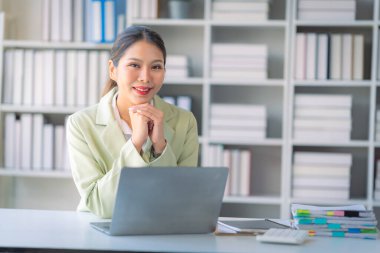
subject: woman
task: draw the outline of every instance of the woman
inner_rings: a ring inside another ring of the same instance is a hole
[[[109,73],[110,79],[105,88],[103,96],[98,104],[78,112],[70,116],[67,123],[67,135],[71,168],[74,180],[81,197],[78,210],[83,211],[90,211],[99,216],[105,218],[112,217],[113,209],[120,172],[123,167],[166,166],[196,166],[198,159],[198,150],[199,146],[196,120],[192,113],[178,108],[165,102],[156,95],[162,86],[165,73],[166,50],[161,36],[146,26],[131,26],[118,36],[111,51],[111,58],[109,62]]]

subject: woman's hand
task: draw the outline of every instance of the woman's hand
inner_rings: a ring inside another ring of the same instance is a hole
[[[145,103],[129,108],[129,112],[131,120],[132,130],[132,140],[134,144],[138,151],[140,151],[143,145],[149,136],[152,142],[153,147],[156,153],[162,153],[166,146],[166,141],[164,135],[164,113],[148,103]]]

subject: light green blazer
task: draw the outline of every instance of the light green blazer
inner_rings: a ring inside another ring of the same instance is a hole
[[[108,218],[112,216],[119,176],[122,168],[126,167],[191,166],[196,166],[198,162],[198,152],[199,146],[196,120],[192,113],[167,103],[157,96],[154,97],[154,106],[164,112],[164,132],[167,143],[165,150],[158,158],[154,159],[150,153],[152,143],[149,138],[143,149],[143,155],[139,154],[130,139],[126,141],[122,131],[115,119],[111,101],[118,88],[114,88],[102,98],[98,104],[77,112],[69,117],[67,123],[67,136],[70,164],[75,184],[81,197],[78,210],[83,211],[90,211],[103,218]]]

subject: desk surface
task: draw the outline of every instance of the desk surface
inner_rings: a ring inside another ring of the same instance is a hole
[[[243,252],[279,252],[283,253],[294,252],[374,252],[380,252],[380,240],[372,240],[341,238],[326,238],[318,237],[310,238],[304,245],[286,245],[264,244],[256,241],[255,236],[216,236],[212,234],[200,235],[176,235],[154,236],[123,236],[114,237],[108,236],[90,227],[89,222],[101,220],[90,213],[83,213],[72,211],[52,211],[9,209],[0,209],[0,249],[50,249],[73,250],[131,251],[156,252],[232,252],[236,253]]]

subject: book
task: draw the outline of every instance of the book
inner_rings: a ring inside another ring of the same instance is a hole
[[[43,139],[44,137],[43,132],[44,122],[44,118],[42,114],[34,114],[33,117],[33,157],[32,166],[33,170],[42,170],[43,166],[43,161],[42,163],[44,153],[43,152],[43,143],[44,145]]]
[[[229,43],[213,43],[211,46],[211,55],[216,56],[214,55],[227,56],[235,56],[239,55],[249,57],[247,56],[262,57],[267,57],[268,53],[268,46],[265,44],[251,44],[233,43],[235,44]]]
[[[356,80],[363,80],[364,78],[364,73],[363,75],[364,69],[364,36],[361,34],[355,34],[353,40],[354,40],[353,45],[353,79]]]
[[[296,118],[309,119],[332,119],[336,120],[340,119],[351,120],[352,117],[350,108],[338,108],[332,107],[326,108],[328,107],[322,108],[312,108],[305,106],[297,106],[294,110],[294,117]]]
[[[352,123],[351,119],[321,119],[315,118],[317,119],[311,119],[295,118],[293,124],[294,127],[297,132],[298,129],[307,130],[319,129],[324,130],[336,130],[351,131],[352,127]]]
[[[317,34],[315,33],[307,33],[306,36],[306,79],[309,80],[314,80],[316,79],[316,75],[317,51]]]
[[[295,94],[295,97],[294,102],[295,106],[313,106],[322,108],[325,107],[333,107],[331,106],[337,107],[336,109],[343,107],[349,107],[349,109],[352,105],[352,95],[339,95],[317,94]]]
[[[5,104],[12,104],[13,102],[13,92],[14,84],[13,80],[14,76],[13,71],[14,73],[14,66],[13,68],[14,62],[14,50],[12,49],[6,49],[4,55],[4,61],[3,86],[3,95],[2,102]]]
[[[24,72],[22,85],[23,89],[23,95],[22,104],[27,105],[33,105],[34,89],[33,78],[34,80],[34,51],[32,50],[25,50],[24,53]]]
[[[352,34],[343,34],[342,37],[342,79],[345,80],[352,80],[352,76],[353,70],[352,71],[353,57],[353,38]]]
[[[31,170],[32,158],[32,136],[33,138],[32,131],[32,114],[22,114],[20,118],[21,128],[21,150],[16,150],[15,152],[19,152],[21,151],[21,164],[20,168],[23,170]]]
[[[76,85],[75,83],[76,91],[76,105],[79,106],[84,106],[88,105],[88,84],[89,86],[88,79],[89,74],[88,69],[88,51],[83,50],[79,50],[78,52],[77,50],[77,63],[81,68],[81,72],[76,74]]]
[[[293,136],[294,140],[299,141],[325,142],[330,143],[343,142],[347,142],[351,140],[351,131],[347,130],[327,130],[323,129],[317,130],[311,130],[303,128],[296,128],[294,129],[293,130]]]
[[[62,37],[63,25],[61,24],[63,16],[62,9],[62,1],[60,0],[49,0],[51,1],[50,6],[50,33],[50,40],[53,41],[61,41]]]
[[[300,187],[294,188],[293,186],[292,194],[293,192],[292,196],[295,198],[305,198],[312,199],[310,198],[324,199],[329,198],[327,199],[344,200],[348,200],[349,198],[349,190],[347,189],[335,189],[323,187],[324,188],[315,189],[304,187]]]
[[[15,167],[15,152],[19,152],[16,149],[16,114],[14,113],[6,113],[5,116],[4,144],[6,148],[2,149],[4,150],[4,164],[5,168],[10,169],[14,169]]]
[[[317,79],[320,80],[326,80],[328,77],[328,58],[329,60],[328,51],[329,46],[328,35],[326,34],[318,34],[317,37]]]
[[[342,77],[342,72],[341,68],[342,64],[342,35],[340,34],[331,34],[331,39],[330,60],[329,64],[330,68],[330,79],[336,80],[340,80]]]
[[[13,104],[17,105],[21,105],[22,103],[23,93],[24,89],[23,84],[24,78],[23,80],[24,72],[24,50],[20,49],[16,49],[14,52],[14,67],[13,65],[14,70],[13,75],[14,73],[13,82]]]
[[[305,80],[306,78],[306,48],[307,42],[305,33],[297,33],[296,36],[296,47],[295,54],[296,52],[295,59],[295,71],[294,76],[296,80]]]
[[[42,166],[43,170],[47,170],[48,171],[53,169],[54,165],[54,126],[51,124],[44,124],[43,127],[43,147]]]
[[[340,177],[320,176],[317,177],[313,176],[296,176],[296,174],[293,178],[293,186],[296,187],[326,187],[343,188],[347,188],[347,190],[350,186],[350,177]]]
[[[55,52],[52,50],[44,50],[43,55],[44,64],[43,77],[43,100],[42,104],[45,105],[50,105],[50,106],[54,104],[55,90],[54,92],[55,80],[54,78],[55,74]]]
[[[303,164],[295,163],[293,166],[293,176],[296,177],[304,177],[308,176],[312,177],[327,176],[336,178],[337,177],[350,177],[351,171],[350,166],[325,165],[315,164],[306,164],[308,163]]]
[[[96,51],[89,51],[88,54],[88,85],[88,103],[89,105],[93,105],[97,103],[99,98],[99,87],[98,89],[99,83],[99,79],[100,73],[99,75],[100,70],[99,65],[99,53]]]
[[[355,11],[356,7],[356,1],[354,0],[344,0],[346,1],[338,0],[325,1],[315,0],[299,0],[298,3],[298,9],[300,10],[304,9],[315,10],[342,10]]]
[[[62,50],[59,50],[55,51],[55,67],[54,74],[55,72],[54,79],[54,104],[58,106],[64,106],[66,101],[66,52]]]
[[[348,153],[341,153],[319,152],[297,151],[295,152],[294,153],[294,163],[297,164],[317,164],[330,165],[347,166],[351,166],[352,164],[352,154]]]
[[[355,11],[351,10],[300,10],[298,12],[298,18],[299,20],[316,21],[322,21],[320,20],[327,21],[354,21],[355,19]]]
[[[211,105],[211,115],[214,116],[218,115],[221,116],[229,117],[229,116],[233,117],[237,116],[241,118],[242,116],[244,117],[251,118],[251,116],[255,118],[265,118],[266,116],[266,107],[262,105],[242,104],[228,104],[218,103],[214,103],[212,104]]]

